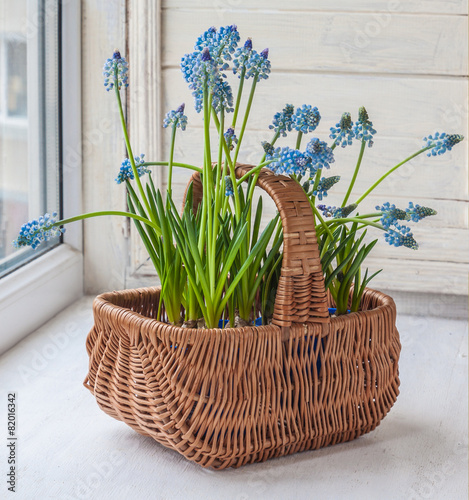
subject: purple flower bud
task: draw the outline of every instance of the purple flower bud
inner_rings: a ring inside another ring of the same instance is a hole
[[[260,55],[265,59],[267,59],[269,54],[269,49],[267,48],[262,51],[261,51]]]
[[[210,52],[208,47],[205,47],[202,52],[201,59],[201,60],[205,62],[205,61],[209,61],[212,59],[210,55]]]
[[[185,107],[185,103],[183,103],[176,109],[176,113],[184,113]]]
[[[248,38],[245,43],[244,46],[244,48],[248,50],[252,50],[252,39],[250,38]]]

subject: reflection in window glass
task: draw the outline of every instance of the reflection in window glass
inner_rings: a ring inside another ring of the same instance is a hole
[[[60,211],[59,182],[59,105],[58,36],[59,30],[58,1],[30,0],[18,0],[12,1],[0,0],[0,277],[52,247],[60,241],[53,241],[40,250],[33,251],[29,248],[15,249],[12,244],[24,222],[38,217],[48,211]]]
[[[6,111],[8,116],[16,116],[27,117],[27,69],[26,46],[26,42],[22,40],[5,40],[5,46],[6,68],[6,90],[7,106]]]

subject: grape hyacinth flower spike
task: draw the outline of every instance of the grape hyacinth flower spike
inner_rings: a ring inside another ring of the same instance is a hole
[[[254,78],[257,83],[262,79],[267,79],[271,71],[271,64],[268,58],[269,50],[265,49],[258,54],[256,50],[249,49],[249,45],[247,50],[235,59],[233,69],[235,73],[239,72],[244,68],[245,70],[244,79]]]
[[[413,235],[410,231],[410,228],[403,226],[399,226],[396,230],[390,229],[386,232],[384,236],[386,241],[392,246],[398,247],[403,246],[415,250],[417,250],[419,246],[415,239],[414,240]]]
[[[398,220],[408,220],[406,211],[398,208],[393,204],[391,205],[388,201],[381,206],[375,206],[376,210],[381,211],[381,217],[380,222],[384,228],[389,229],[391,225],[399,225]]]
[[[444,154],[447,151],[451,151],[452,147],[463,140],[464,136],[457,134],[449,134],[436,132],[433,136],[431,135],[423,138],[424,143],[424,147],[431,147],[426,156],[435,156]]]
[[[224,137],[228,147],[231,151],[234,147],[234,143],[235,145],[238,141],[233,128],[229,127],[224,134]]]
[[[225,196],[234,196],[234,192],[233,185],[231,178],[229,176],[225,176],[224,181],[225,179]]]
[[[370,148],[373,144],[373,137],[376,133],[372,123],[369,119],[368,113],[364,107],[359,107],[359,116],[352,129],[355,136],[358,140],[362,140],[366,142]]]
[[[266,154],[266,161],[270,161],[268,168],[278,175],[282,174],[285,175],[293,175],[302,176],[310,165],[311,159],[308,155],[298,150],[287,147],[277,148],[271,154]]]
[[[322,197],[327,197],[328,191],[328,190],[340,180],[340,176],[333,176],[328,178],[324,177],[323,177],[318,184],[316,189],[312,192],[313,196],[317,196],[320,201],[324,198]]]
[[[103,68],[104,84],[107,91],[108,91],[115,87],[119,91],[122,86],[127,87],[128,85],[128,62],[121,56],[120,51],[116,49],[113,54],[112,58],[108,58],[105,63]]]
[[[321,205],[317,205],[317,207],[322,213],[324,217],[343,218],[347,217],[349,215],[357,208],[357,204],[351,204],[344,207],[327,206],[323,204]]]
[[[132,167],[130,160],[127,157],[122,163],[117,177],[115,180],[117,184],[121,184],[127,180],[134,180],[134,175]],[[144,163],[144,154],[142,154],[134,158],[137,171],[139,177],[151,172],[145,165],[141,165]]]
[[[43,242],[48,241],[52,238],[60,235],[65,232],[65,229],[53,225],[57,222],[57,212],[53,212],[52,214],[47,213],[37,219],[32,220],[22,225],[17,239],[13,241],[13,245],[17,248],[29,246],[34,249]]]
[[[334,143],[344,148],[348,145],[351,145],[355,136],[355,135],[352,129],[352,121],[350,113],[346,112],[343,113],[339,123],[337,123],[335,127],[330,128],[331,133],[329,137],[334,140]]]
[[[307,145],[306,150],[306,154],[311,158],[310,177],[311,178],[315,175],[318,169],[326,168],[330,168],[330,164],[335,162],[334,155],[331,148],[323,141],[321,141],[317,138],[313,138]]]
[[[291,131],[292,129],[294,106],[290,104],[286,104],[282,111],[275,114],[271,125],[269,125],[269,129],[272,129],[276,133],[282,136],[282,137],[286,137],[287,133]]]
[[[184,113],[185,108],[185,104],[183,102],[176,110],[172,110],[167,113],[164,119],[163,124],[163,128],[167,128],[171,125],[176,128],[181,128],[182,132],[186,129],[187,123],[187,117]]]
[[[292,128],[304,134],[314,131],[317,127],[321,118],[320,114],[317,107],[313,107],[310,105],[302,105],[301,107],[297,108],[292,118]]]
[[[239,77],[237,78],[241,78],[242,71],[246,66],[247,62],[248,62],[251,55],[252,49],[252,39],[248,38],[245,43],[243,47],[238,48],[234,54],[233,63],[233,73]],[[243,76],[246,78],[246,75]]]
[[[409,202],[409,207],[405,210],[406,216],[406,220],[410,220],[414,222],[418,222],[424,218],[430,216],[436,215],[437,211],[429,207],[424,207],[417,204],[415,205],[411,202]]]

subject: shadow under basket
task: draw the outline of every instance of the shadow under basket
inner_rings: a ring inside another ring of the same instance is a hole
[[[167,324],[157,318],[160,288],[148,288],[107,293],[97,297],[93,303],[94,325],[88,336],[86,346],[90,359],[88,375],[84,383],[94,396],[103,411],[202,466],[220,469],[242,465],[351,440],[374,429],[389,411],[399,394],[398,361],[401,347],[395,323],[396,309],[393,299],[372,289],[366,289],[358,312],[336,317],[329,316],[328,307],[335,306],[325,291],[311,209],[301,187],[289,178],[262,171],[258,183],[274,200],[280,213],[284,232],[284,256],[275,304],[273,321],[271,325],[220,329],[185,329]],[[199,177],[192,177],[195,204],[201,190]],[[235,170],[239,179],[250,167],[242,165]]]

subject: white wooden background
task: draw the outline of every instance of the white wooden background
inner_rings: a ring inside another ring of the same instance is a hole
[[[358,106],[365,105],[378,132],[373,148],[367,150],[355,191],[357,196],[386,170],[419,148],[425,135],[437,131],[467,135],[467,74],[467,1],[383,1],[298,1],[261,0],[254,3],[243,0],[165,0],[161,2],[109,1],[85,0],[84,5],[84,103],[84,136],[115,109],[113,100],[101,93],[100,74],[95,69],[117,44],[122,48],[127,33],[129,59],[138,65],[131,68],[131,87],[139,84],[139,92],[130,91],[132,137],[135,153],[150,152],[160,159],[167,158],[168,135],[158,127],[165,112],[186,101],[189,120],[188,129],[177,139],[177,161],[202,162],[202,119],[193,109],[192,98],[179,70],[180,57],[192,49],[196,37],[208,27],[237,23],[242,39],[252,36],[255,49],[269,48],[273,71],[269,80],[260,83],[245,144],[239,160],[254,163],[260,156],[259,141],[272,137],[268,127],[274,113],[288,103],[317,105],[323,117],[316,136],[326,140],[330,126],[335,124],[343,111],[349,111],[356,117]],[[466,295],[469,266],[467,141],[443,156],[436,158],[419,157],[402,168],[371,196],[368,208],[387,200],[405,208],[409,200],[436,208],[439,215],[415,225],[414,234],[421,247],[418,251],[391,247],[381,238],[368,265],[374,269],[386,269],[372,284],[384,290]],[[131,283],[127,276],[145,257],[134,245],[122,244],[122,224],[105,222],[86,222],[87,288],[92,292]],[[106,205],[123,206],[122,192],[113,183],[123,151],[118,124],[113,122],[101,143],[87,149],[90,161],[86,169],[85,196],[88,208]],[[336,161],[329,173],[341,175],[344,181],[351,176],[358,151],[356,146],[336,152]],[[329,205],[340,202],[344,191],[338,184],[326,200]],[[176,190],[183,190],[189,174],[181,169],[175,176]],[[134,249],[130,261],[126,261],[131,245]],[[152,25],[161,27],[161,32],[147,28]],[[161,139],[162,147],[159,156],[157,145]],[[164,186],[164,174],[161,170],[160,178]]]

